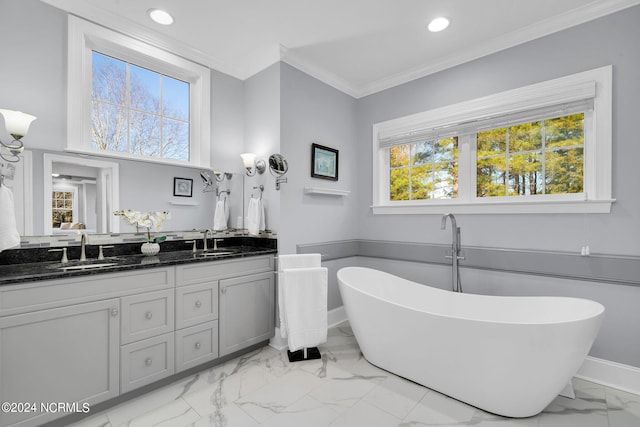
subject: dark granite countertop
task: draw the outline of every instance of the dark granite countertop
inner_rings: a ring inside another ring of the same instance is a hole
[[[200,250],[194,253],[190,250],[171,251],[161,252],[154,256],[147,256],[140,254],[130,254],[107,257],[102,260],[91,259],[85,262],[73,261],[63,264],[58,261],[47,261],[7,264],[0,264],[0,286],[4,285],[45,280],[128,271],[136,269],[141,269],[162,267],[190,263],[205,262],[263,255],[276,254],[278,249],[273,248],[241,245],[243,246],[230,246],[208,251],[206,255]],[[81,266],[89,266],[94,264],[113,264],[98,268],[81,268]]]

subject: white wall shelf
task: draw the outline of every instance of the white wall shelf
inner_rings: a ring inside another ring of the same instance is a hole
[[[334,196],[344,197],[349,195],[351,191],[345,190],[331,189],[327,188],[309,187],[304,187],[304,194],[314,194]]]
[[[185,201],[173,200],[169,202],[171,203],[169,204],[173,205],[192,206],[196,206],[200,204],[198,202],[190,201]]]

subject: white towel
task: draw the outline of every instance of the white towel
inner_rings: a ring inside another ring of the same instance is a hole
[[[218,231],[226,230],[228,222],[229,214],[228,205],[225,199],[217,201],[215,209],[214,218],[214,223],[213,230]]]
[[[321,267],[321,254],[316,253],[314,254],[301,254],[279,255],[278,258],[278,270],[281,272],[286,269]],[[287,338],[287,328],[284,302],[283,287],[284,289],[285,276],[279,273],[278,290],[278,306],[280,325],[280,334],[282,338]]]
[[[302,268],[321,267],[321,254],[317,253],[310,254],[300,254],[278,255],[278,269],[281,270],[293,268]]]
[[[285,326],[287,330],[288,347],[291,352],[304,348],[314,347],[327,341],[327,330],[328,326],[327,313],[327,290],[328,270],[324,267],[315,267],[311,268],[302,268],[286,269],[278,274],[284,279],[279,282],[283,289],[283,294],[285,318]]]
[[[265,230],[265,222],[264,207],[261,199],[251,197],[249,202],[248,209],[247,227],[249,234],[254,235],[259,235],[259,232]]]
[[[20,243],[20,236],[17,228],[14,207],[14,201],[12,192],[6,185],[0,185],[0,251],[18,246]]]

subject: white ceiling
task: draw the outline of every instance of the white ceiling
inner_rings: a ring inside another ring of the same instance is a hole
[[[47,3],[92,21],[129,34],[180,54],[202,64],[241,79],[245,79],[278,61],[282,60],[355,97],[361,97],[542,36],[639,4],[639,0],[312,0],[41,0]],[[163,8],[175,17],[174,25],[166,27],[153,23],[145,12],[152,8]],[[447,16],[452,21],[448,29],[440,33],[431,33],[426,30],[426,22],[439,15]]]

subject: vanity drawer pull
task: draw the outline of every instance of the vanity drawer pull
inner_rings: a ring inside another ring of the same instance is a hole
[[[147,311],[145,316],[148,320],[152,319],[153,315],[151,311]]]
[[[198,349],[202,348],[201,347],[201,346],[200,342],[196,342],[195,344],[195,348]]]
[[[195,306],[196,308],[200,308],[202,306],[202,302],[199,300],[195,302]]]
[[[118,308],[112,308],[111,311],[111,315],[114,317],[118,315],[119,313],[119,312]]]
[[[147,358],[145,361],[145,365],[147,366],[151,366],[152,364],[152,358]]]

